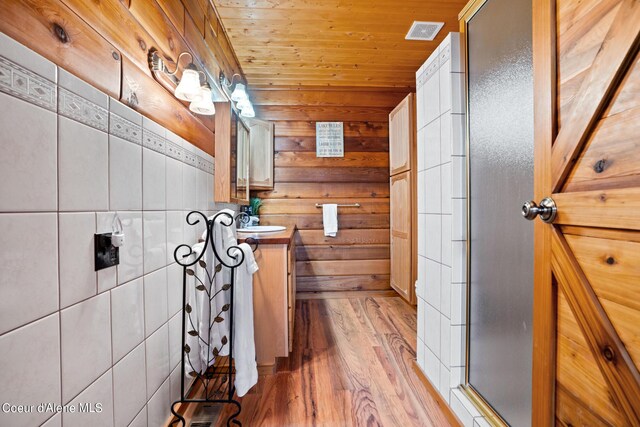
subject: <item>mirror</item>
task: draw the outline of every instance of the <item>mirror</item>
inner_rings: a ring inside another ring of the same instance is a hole
[[[249,129],[245,123],[241,120],[237,120],[237,165],[236,178],[237,198],[242,200],[249,201],[250,195],[249,190],[249,168],[250,164],[249,159],[250,154],[249,151]]]
[[[249,128],[242,120],[233,108],[231,114],[231,196],[233,202],[241,204],[249,204],[249,188],[248,184],[249,180]]]
[[[250,129],[247,123],[240,117],[238,113],[229,102],[223,103],[215,103],[216,108],[215,123],[215,162],[214,185],[214,201],[218,202],[248,205],[250,197]]]

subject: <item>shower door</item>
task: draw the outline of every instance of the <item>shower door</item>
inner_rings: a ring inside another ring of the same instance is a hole
[[[532,63],[532,0],[487,0],[466,22],[468,87],[469,161],[469,312],[467,381],[470,388],[506,422],[514,426],[531,426],[533,252],[533,225],[522,219],[520,207],[533,193],[533,86]]]

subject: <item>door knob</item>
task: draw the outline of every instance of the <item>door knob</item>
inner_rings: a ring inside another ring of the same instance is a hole
[[[553,199],[547,197],[541,201],[539,206],[533,201],[528,201],[523,204],[522,209],[522,214],[525,219],[530,220],[534,220],[538,215],[540,219],[546,223],[552,223],[555,219],[557,215],[557,207]]]

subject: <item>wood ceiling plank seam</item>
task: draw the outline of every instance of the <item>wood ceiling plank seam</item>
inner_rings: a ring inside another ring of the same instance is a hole
[[[231,52],[234,60],[237,65],[238,69],[236,70],[238,74],[240,74],[244,81],[246,82],[246,77],[244,73],[242,68],[242,64],[238,58],[229,37],[228,32],[225,26],[220,17],[215,0],[211,0],[210,3],[211,8],[217,20],[217,28],[216,37],[219,38],[221,33],[231,48]],[[227,77],[232,78],[232,75]]]
[[[236,57],[242,66],[250,85],[324,86],[329,87],[349,86],[379,88],[392,87],[413,89],[415,85],[415,72],[450,31],[458,31],[457,13],[466,5],[466,0],[446,1],[411,1],[398,4],[396,0],[362,1],[354,0],[347,4],[337,0],[281,0],[277,2],[262,0],[212,0],[220,23],[233,45]],[[414,20],[432,20],[445,22],[444,28],[432,43],[405,41],[405,34]],[[308,64],[326,64],[315,68]]]

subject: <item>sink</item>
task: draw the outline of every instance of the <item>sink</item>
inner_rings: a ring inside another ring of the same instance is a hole
[[[247,227],[240,229],[236,230],[240,233],[256,233],[271,232],[275,232],[282,231],[286,229],[286,227],[282,226],[249,226],[251,227]]]

